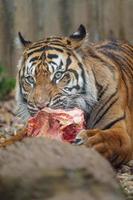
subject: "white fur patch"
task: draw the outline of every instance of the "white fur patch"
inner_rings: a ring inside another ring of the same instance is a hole
[[[91,70],[88,72],[87,72],[85,67],[82,61],[82,59],[80,55],[75,51],[74,53],[77,58],[82,65],[83,66],[84,66],[85,75],[86,77],[85,76],[86,82],[86,87],[87,97],[88,101],[91,105],[96,103],[97,101],[97,94],[98,96],[97,92],[98,93],[95,83],[95,79],[92,71]],[[79,85],[84,83],[83,82],[83,81],[80,77],[79,79]]]
[[[88,95],[88,97],[90,98],[90,102],[91,101],[97,102],[97,89],[95,83],[95,79],[93,74],[92,71],[89,71],[89,74],[87,74],[86,81],[86,87]]]
[[[19,83],[18,76],[17,74],[16,83],[16,100],[17,104],[16,109],[16,113],[20,118],[21,116],[22,121],[26,121],[30,116],[29,112],[28,111],[27,106],[23,101],[23,99],[20,92],[20,88]],[[22,61],[22,56],[19,61],[17,67],[19,71],[21,69]]]
[[[79,36],[80,34],[80,32],[76,31],[78,32],[74,32],[73,35],[74,36]]]

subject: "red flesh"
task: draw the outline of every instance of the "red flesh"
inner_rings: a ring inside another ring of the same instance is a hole
[[[36,116],[29,119],[27,129],[27,135],[30,136],[44,136],[60,140],[67,141],[71,143],[75,138],[81,129],[85,128],[84,123],[84,116],[82,111],[76,108],[70,111],[65,111],[60,109],[54,110],[47,108],[39,112],[38,112]],[[78,115],[78,124],[76,120]]]

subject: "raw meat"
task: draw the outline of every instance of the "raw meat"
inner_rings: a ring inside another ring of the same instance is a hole
[[[81,129],[85,128],[84,118],[84,114],[83,111],[77,108],[72,109],[70,110],[66,110],[56,109],[56,110],[48,108],[45,108],[39,112],[33,117],[29,119],[27,129],[27,135],[30,136],[44,136],[63,141],[67,141],[71,143],[73,142],[76,136],[79,132]]]

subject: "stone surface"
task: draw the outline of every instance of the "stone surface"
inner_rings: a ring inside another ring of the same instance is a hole
[[[133,200],[133,160],[130,161],[126,164],[120,167],[122,168],[118,169],[116,176],[126,196],[126,200]]]
[[[53,140],[41,138],[25,138],[22,142],[18,142],[5,148],[6,149],[0,149],[0,199],[5,200],[108,200],[124,200],[124,199],[118,184],[114,177],[116,176],[109,163],[96,152],[94,150],[81,147],[73,146],[69,144],[63,143]]]

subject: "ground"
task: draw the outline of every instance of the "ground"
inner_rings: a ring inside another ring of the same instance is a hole
[[[7,135],[7,137],[11,137],[9,135],[16,131],[18,129],[22,127],[23,127],[23,125],[20,121],[16,116],[15,111],[15,105],[14,95],[11,94],[10,98],[9,99],[11,100],[0,101],[0,134],[4,134],[3,133]],[[132,200],[133,198],[133,160],[130,161],[130,162],[125,165],[123,165],[120,169],[116,170],[116,177],[126,195],[126,200]],[[1,140],[0,142],[2,142]]]

